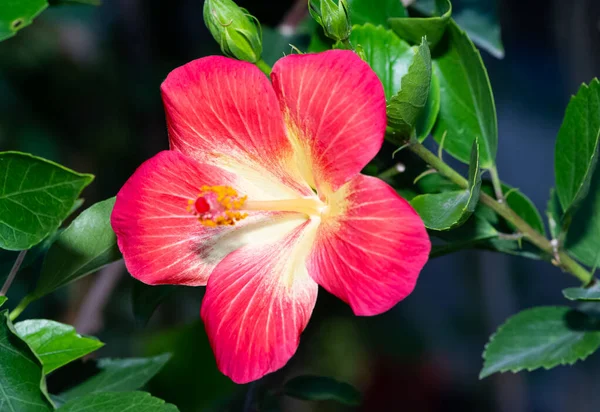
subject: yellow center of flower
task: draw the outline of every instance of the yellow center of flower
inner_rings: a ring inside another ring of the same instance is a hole
[[[327,209],[326,205],[317,198],[301,198],[281,200],[257,201],[247,200],[247,196],[239,196],[236,190],[228,186],[203,186],[197,198],[188,200],[187,210],[196,216],[201,224],[208,227],[225,226],[231,226],[248,216],[247,211],[271,211],[304,213],[309,216],[319,216]]]

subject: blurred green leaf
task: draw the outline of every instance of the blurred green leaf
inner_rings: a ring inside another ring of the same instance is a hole
[[[520,239],[508,239],[500,237],[492,238],[478,244],[476,248],[490,251],[513,255],[535,260],[547,259],[548,258],[547,254],[531,244]]]
[[[71,400],[67,402],[58,409],[59,412],[120,412],[124,411],[147,412],[178,412],[177,407],[158,398],[152,397],[149,393],[136,391],[138,392],[117,392],[95,393]]]
[[[62,228],[57,230],[35,246],[28,250],[19,269],[19,272],[35,263],[37,259],[46,254],[51,245],[59,234],[62,232]],[[13,266],[20,252],[3,250],[5,249],[0,249],[0,279],[5,278],[8,274]]]
[[[496,9],[496,0],[480,1],[462,1],[456,0],[452,1],[453,9],[453,18],[456,22],[469,36],[475,44],[487,51],[495,57],[500,58],[504,58],[504,50],[501,38],[501,32]],[[418,0],[411,5],[411,8],[424,15],[431,15],[435,13],[435,0]]]
[[[473,146],[469,171],[469,176],[468,189],[429,194],[420,195],[411,200],[411,204],[419,214],[428,229],[440,231],[450,230],[463,224],[475,210],[479,199],[481,184],[480,151],[479,139],[476,139]]]
[[[396,0],[348,0],[348,3],[350,11],[350,16],[352,24],[361,24],[370,23],[377,26],[378,25],[387,26],[388,17],[406,17],[407,15],[406,11],[401,2]]]
[[[438,16],[430,17],[408,17],[392,18],[388,19],[390,26],[395,33],[401,38],[412,43],[420,43],[423,36],[427,37],[430,47],[434,48],[442,38],[452,15],[452,3],[448,0],[436,0],[436,9]]]
[[[387,101],[400,90],[402,78],[408,71],[413,59],[414,53],[411,47],[405,42],[400,39],[391,31],[387,30],[380,26],[376,27],[369,23],[359,26],[354,26],[350,38],[353,45],[362,47],[366,61],[378,76],[382,83],[385,91]]]
[[[40,14],[44,10],[48,7],[48,2],[45,0],[3,0],[0,3],[0,41],[1,41],[14,36],[17,31],[31,24],[34,18]]]
[[[23,250],[31,248],[57,229],[61,223],[69,214],[82,190],[93,180],[93,176],[88,174],[80,174],[50,161],[24,153],[14,152],[0,152],[0,186],[2,190],[0,194],[0,248],[11,250]]]
[[[110,224],[110,216],[116,198],[111,198],[95,204],[80,214],[57,238],[50,248],[43,263],[41,274],[33,294],[35,298],[39,298],[53,291],[58,288],[97,270],[104,266],[121,258],[116,243],[116,237]]]
[[[6,296],[0,296],[0,307],[9,299]]]
[[[411,5],[410,3],[410,8],[416,10],[420,13],[426,15],[430,15],[435,13],[436,11],[436,1],[434,0],[414,0]]]
[[[230,397],[243,388],[235,384],[219,371],[215,363],[214,355],[202,322],[198,319],[189,324],[182,325],[158,332],[154,331],[147,331],[140,340],[144,346],[144,353],[149,356],[168,351],[172,354],[172,358],[165,366],[149,383],[150,392],[177,405],[183,410],[210,410],[210,407]]]
[[[293,47],[296,47],[302,50],[308,46],[309,36],[303,33],[285,34],[276,29],[268,27],[262,27],[263,45],[262,59],[268,64],[272,66],[279,59],[294,52]]]
[[[423,112],[429,96],[429,90],[431,83],[431,55],[425,38],[423,38],[421,44],[417,49],[415,54],[406,74],[402,77],[401,82],[400,90],[389,99],[387,107],[388,126],[393,128],[400,136],[400,141],[408,141],[412,136],[419,118]]]
[[[597,321],[585,314],[567,307],[537,307],[520,312],[508,319],[491,338],[485,349],[483,356],[485,360],[483,369],[480,374],[481,379],[494,373],[508,371],[517,372],[525,369],[530,371],[542,367],[549,369],[558,365],[573,364],[578,360],[584,359],[596,350],[600,345],[600,334]]]
[[[291,379],[286,382],[283,387],[283,393],[289,396],[305,400],[320,401],[331,400],[352,406],[358,406],[361,402],[361,395],[359,391],[349,384],[341,382],[329,377],[307,375],[303,375]]]
[[[564,219],[570,219],[574,210],[586,196],[590,188],[593,173],[596,168],[599,153],[600,129],[600,81],[594,79],[589,86],[583,84],[576,95],[572,97],[566,110],[565,116],[557,137],[555,151],[555,163],[556,191],[562,207],[565,212]]]
[[[423,175],[414,182],[415,186],[423,193],[429,194],[432,193],[438,193],[448,191],[454,191],[461,190],[460,186],[459,186],[447,179],[447,178],[436,172]]]
[[[27,343],[40,359],[43,365],[44,374],[47,374],[69,363],[102,347],[104,344],[94,337],[88,337],[77,334],[75,327],[50,320],[40,319],[32,319],[19,322],[14,325],[17,333]]]
[[[505,53],[501,38],[501,30],[495,10],[489,11],[485,11],[477,7],[477,3],[472,7],[454,11],[453,18],[456,22],[469,36],[473,42],[496,58],[502,59]]]
[[[31,349],[18,335],[9,319],[8,310],[3,310],[0,314],[0,395],[0,404],[5,410],[29,412],[49,411],[54,409],[47,393],[45,380],[42,370],[42,364]]]
[[[333,41],[325,36],[324,32],[321,26],[317,25],[312,34],[310,40],[307,51],[311,53],[316,53],[325,51],[331,49],[333,46]]]
[[[439,117],[433,133],[437,142],[444,140],[443,149],[464,163],[469,162],[471,148],[475,137],[479,137],[481,144],[481,167],[486,169],[494,166],[498,139],[496,111],[490,84],[485,67],[478,51],[468,37],[454,22],[450,20],[445,37],[443,54],[434,59],[434,70],[440,79],[441,97],[441,103]]]
[[[170,354],[164,354],[149,358],[104,359],[99,360],[97,365],[101,370],[99,373],[81,384],[59,395],[62,398],[67,401],[84,396],[89,394],[103,392],[124,392],[136,390],[144,386],[153,376],[157,374],[170,358]]]
[[[159,305],[172,293],[178,288],[177,286],[167,285],[147,285],[135,279],[132,288],[132,307],[134,316],[138,325],[145,326]]]
[[[562,290],[564,297],[570,300],[583,301],[600,301],[600,285],[596,279],[594,284],[589,287],[585,288],[581,287],[573,287]]]
[[[498,233],[494,227],[485,219],[479,216],[477,212],[468,220],[464,224],[457,228],[447,231],[430,231],[430,235],[445,240],[447,244],[433,244],[430,254],[430,258],[434,258],[439,257],[462,250],[475,248],[484,241],[497,237]]]
[[[429,89],[429,95],[427,99],[427,102],[421,114],[417,120],[416,127],[416,136],[418,141],[422,142],[431,134],[438,116],[440,108],[440,87],[439,80],[436,74],[432,71],[431,82]]]
[[[51,5],[72,4],[83,4],[93,6],[99,6],[103,3],[102,2],[101,0],[48,0]]]

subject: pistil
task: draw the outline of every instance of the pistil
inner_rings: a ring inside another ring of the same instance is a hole
[[[314,198],[299,198],[297,199],[276,200],[268,201],[259,201],[247,200],[241,209],[245,211],[270,211],[293,212],[303,213],[310,216],[320,216],[322,212],[326,209],[326,205],[318,199]]]

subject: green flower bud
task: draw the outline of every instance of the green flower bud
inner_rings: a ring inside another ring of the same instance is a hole
[[[309,0],[309,11],[311,15],[316,22],[323,27],[326,36],[336,41],[345,41],[349,38],[352,27],[347,2],[346,0]]]
[[[239,7],[231,0],[205,0],[203,12],[205,23],[215,40],[220,44],[222,52],[227,56],[254,63],[260,60],[262,52],[262,34],[260,29],[260,25],[255,17],[251,16],[245,9]]]

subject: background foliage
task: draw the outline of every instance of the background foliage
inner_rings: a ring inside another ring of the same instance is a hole
[[[354,318],[347,307],[323,291],[299,350],[287,367],[256,384],[236,386],[218,372],[198,314],[202,288],[149,288],[126,276],[108,220],[115,194],[137,165],[168,145],[158,86],[170,70],[195,58],[221,52],[202,23],[202,1],[113,1],[92,8],[93,1],[6,0],[0,7],[0,47],[0,257],[0,277],[7,277],[17,259],[24,258],[2,309],[0,364],[1,401],[15,410],[120,410],[127,406],[139,411],[262,410],[379,410],[395,403],[408,410],[591,411],[600,407],[593,388],[599,361],[594,357],[573,367],[517,375],[493,373],[548,368],[585,358],[599,348],[597,286],[582,288],[552,263],[585,279],[600,261],[600,169],[596,167],[600,134],[599,31],[600,6],[593,1],[560,2],[461,0],[418,1],[407,10],[393,0],[349,0],[353,29],[349,39],[381,78],[388,98],[389,136],[381,153],[364,171],[390,181],[420,212],[436,243],[432,257],[413,295],[388,313],[375,318]],[[306,3],[247,1],[238,2],[263,23],[263,58],[269,65],[293,48],[316,51],[336,46],[306,14]],[[563,259],[547,243],[524,240],[517,225],[487,201],[499,193],[537,237],[548,236],[562,247]],[[445,163],[466,177],[462,180],[431,172],[421,158],[435,163],[440,145]],[[566,265],[569,254],[588,268],[579,272]],[[408,138],[425,144],[405,148]],[[17,251],[34,247],[24,256]],[[54,348],[70,348],[57,355]]]

